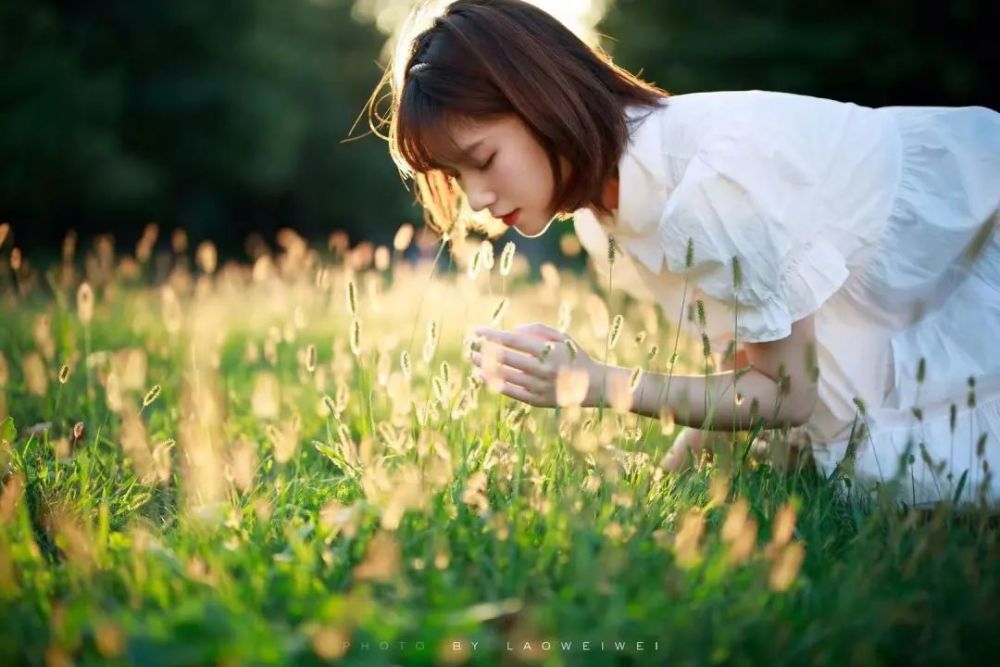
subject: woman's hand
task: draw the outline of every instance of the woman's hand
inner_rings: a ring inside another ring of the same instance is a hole
[[[595,390],[599,390],[599,364],[593,361],[568,335],[543,324],[520,325],[510,332],[487,328],[477,328],[473,332],[484,339],[480,346],[474,345],[471,360],[479,369],[479,376],[492,388],[507,396],[538,407],[581,405],[585,407],[596,403]]]

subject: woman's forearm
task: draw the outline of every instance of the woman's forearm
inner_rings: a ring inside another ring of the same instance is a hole
[[[764,417],[764,428],[779,428],[787,424],[797,427],[806,421],[810,408],[794,400],[792,392],[782,395],[777,381],[753,369],[749,369],[738,375],[732,371],[706,375],[668,375],[657,373],[644,373],[632,395],[631,412],[656,419],[664,409],[672,413],[677,424],[700,429],[727,430],[747,430],[758,417]],[[596,381],[592,383],[585,406],[593,407],[604,406],[612,405],[613,388],[627,386],[633,371],[627,368],[601,365],[598,370]],[[602,375],[605,375],[602,392]]]

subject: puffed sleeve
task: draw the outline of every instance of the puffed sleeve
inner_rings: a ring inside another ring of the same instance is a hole
[[[756,125],[751,118],[736,119],[705,137],[667,200],[658,227],[669,270],[687,273],[693,285],[709,297],[730,306],[736,315],[727,323],[709,323],[711,329],[727,325],[740,342],[764,342],[788,337],[792,323],[815,312],[849,277],[844,256],[824,236],[818,209],[824,159],[810,153],[809,146],[795,137],[782,136],[781,128]]]

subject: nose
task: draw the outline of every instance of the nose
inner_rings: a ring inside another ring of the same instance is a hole
[[[488,185],[482,181],[472,181],[470,178],[465,185],[465,190],[469,205],[474,211],[478,212],[492,205],[496,202],[496,195]]]

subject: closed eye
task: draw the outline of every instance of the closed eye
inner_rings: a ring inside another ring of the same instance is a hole
[[[480,170],[483,171],[489,168],[493,162],[496,155],[496,153],[493,153],[484,164],[479,167]]]

